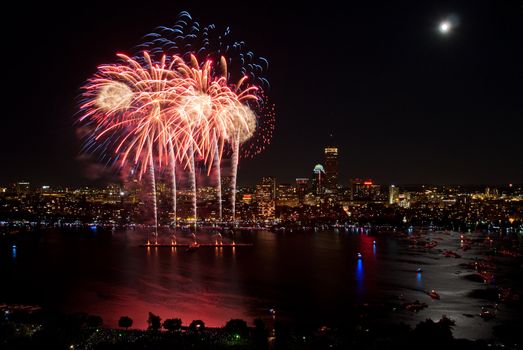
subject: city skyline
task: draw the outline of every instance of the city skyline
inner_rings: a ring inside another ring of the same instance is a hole
[[[104,186],[123,182],[117,168],[105,167],[102,171],[105,174],[96,179],[82,179],[76,182],[72,181],[59,182],[54,180],[46,181],[37,180],[33,182],[30,175],[5,180],[0,182],[0,186],[7,186],[23,182],[27,182],[37,187],[41,187],[74,188],[87,187],[100,188]],[[355,179],[371,180],[380,185],[411,186],[433,185],[438,186],[475,186],[479,187],[484,186],[496,186],[503,187],[523,184],[523,182],[472,182],[466,183],[454,182],[399,182],[373,181],[382,177],[378,176],[372,176],[368,174],[363,174],[356,172],[357,176],[341,176],[337,173],[335,184],[340,188],[351,187],[351,181]],[[295,184],[297,180],[304,179],[311,180],[315,171],[315,167],[319,165],[325,166],[326,159],[319,159],[319,162],[310,162],[312,166],[306,172],[287,175],[283,179],[276,176],[270,172],[250,178],[248,182],[244,181],[238,180],[238,187],[254,188],[263,177],[274,177],[279,184]],[[197,178],[198,183],[201,179],[203,188],[214,187],[203,176]],[[100,172],[98,164],[88,164],[96,172]],[[332,148],[334,144],[330,143],[323,150]],[[327,181],[327,177],[325,173],[325,181]],[[224,174],[223,177],[231,177]]]
[[[236,349],[279,350],[402,348],[408,349],[519,349],[523,341],[523,172],[523,44],[523,1],[388,1],[345,3],[330,1],[311,3],[179,0],[151,2],[94,0],[80,3],[14,2],[4,10],[3,100],[0,147],[0,343],[3,349]]]
[[[178,12],[185,9],[206,21],[210,16],[219,25],[227,24],[260,54],[270,58],[269,78],[277,115],[275,134],[266,152],[240,165],[239,184],[254,184],[259,167],[270,169],[271,174],[290,183],[294,177],[307,176],[312,166],[323,161],[322,148],[329,144],[329,136],[333,133],[340,152],[339,178],[342,182],[354,177],[369,176],[382,183],[498,184],[523,182],[523,164],[516,160],[523,145],[518,133],[522,122],[520,97],[523,93],[521,83],[523,50],[517,40],[523,29],[522,10],[518,4],[483,1],[467,5],[405,3],[397,6],[381,5],[355,5],[350,11],[338,12],[335,5],[325,4],[324,15],[318,15],[314,9],[303,8],[255,11],[247,17],[241,15],[247,5],[238,4],[227,9],[214,8],[210,12],[208,5],[184,3],[170,4],[161,11],[145,4],[120,8],[113,4],[103,6],[107,14],[118,12],[121,17],[97,16],[98,8],[95,2],[79,13],[57,8],[50,4],[21,11],[2,25],[8,26],[23,19],[34,26],[22,27],[7,39],[13,51],[25,53],[16,60],[10,60],[8,78],[13,84],[8,95],[7,116],[2,128],[5,136],[0,142],[0,163],[6,164],[0,178],[3,183],[25,178],[34,183],[92,184],[93,180],[109,173],[94,161],[87,162],[80,154],[80,142],[73,131],[79,88],[95,67],[119,52],[129,51],[142,33],[150,31],[159,23],[173,23]],[[439,21],[451,15],[459,16],[459,25],[443,37],[438,30]],[[28,47],[28,38],[34,34],[32,27],[39,27],[39,35],[48,39]],[[312,74],[318,68],[337,73],[320,75]],[[40,83],[26,85],[28,79]],[[145,18],[137,13],[151,14]]]

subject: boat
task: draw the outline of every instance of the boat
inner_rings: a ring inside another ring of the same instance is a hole
[[[440,298],[439,294],[433,289],[431,291],[427,293],[432,299],[436,299],[439,300]]]
[[[466,251],[470,249],[470,245],[466,244],[462,244],[464,245],[461,245],[460,249],[463,249],[461,250]]]
[[[405,303],[401,306],[404,306],[402,307],[409,311],[417,312],[427,307],[428,305],[425,303],[420,303],[417,299],[415,302],[409,303]]]
[[[517,251],[506,249],[501,249],[497,251],[497,254],[506,257],[519,257],[519,253]]]
[[[503,287],[498,289],[498,296],[499,300],[503,302],[518,301],[520,300],[519,294],[512,292],[514,291],[510,288],[503,288]]]
[[[461,258],[461,256],[453,251],[446,251],[442,254],[446,257]]]
[[[430,249],[434,247],[438,244],[436,241],[429,241],[431,242],[426,242],[425,244],[425,248],[429,248]]]
[[[360,259],[362,258],[362,254],[358,252],[357,254],[357,258]]]
[[[480,271],[485,271],[492,270],[496,269],[494,264],[491,260],[483,259],[477,259],[477,257],[474,261],[469,263],[467,267]]]
[[[197,250],[200,246],[200,244],[196,242],[195,242],[190,245],[189,246],[185,251],[188,252],[193,252]]]
[[[493,282],[495,278],[494,274],[490,272],[486,271],[479,271],[476,275],[483,279],[484,283],[488,283],[489,284]]]
[[[490,311],[491,310],[486,310],[483,308],[479,315],[481,317],[486,320],[491,320],[489,319],[495,318],[495,316],[494,312]]]
[[[417,268],[416,272],[418,273],[422,273],[423,271],[421,268]]]

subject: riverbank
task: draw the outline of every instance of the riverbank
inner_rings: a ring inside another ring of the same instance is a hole
[[[222,328],[207,328],[203,321],[194,321],[184,327],[174,319],[162,321],[157,315],[149,314],[147,330],[105,328],[101,317],[82,313],[66,315],[50,314],[35,307],[11,307],[4,305],[0,315],[0,339],[2,343],[2,349],[126,349],[331,349],[381,349],[390,348],[413,349],[517,349],[523,338],[514,331],[504,328],[497,339],[472,341],[464,339],[455,339],[452,333],[454,321],[444,317],[437,321],[428,320],[418,323],[414,328],[401,323],[387,326],[370,325],[366,317],[348,320],[344,326],[330,327],[324,326],[312,329],[294,327],[277,323],[270,325],[256,319],[251,326],[242,320],[231,320]],[[130,326],[127,322],[121,326]]]

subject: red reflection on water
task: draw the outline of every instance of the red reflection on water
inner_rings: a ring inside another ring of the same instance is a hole
[[[373,289],[376,288],[376,268],[377,258],[376,253],[378,242],[374,239],[376,238],[365,234],[361,234],[358,243],[358,250],[362,255],[362,259],[359,259],[356,265],[356,280],[358,288],[358,294],[362,295],[368,292],[373,293]]]
[[[105,301],[103,296],[98,295],[93,291],[87,291],[77,296],[76,306],[81,305],[86,307],[80,311],[85,311],[91,314],[100,315],[103,319],[105,327],[118,327],[118,321],[121,316],[130,316],[133,320],[133,328],[143,329],[147,328],[148,312],[161,316],[162,320],[169,318],[181,318],[184,325],[188,325],[191,321],[199,319],[204,321],[207,326],[214,327],[221,327],[232,318],[240,318],[250,322],[250,316],[246,314],[244,306],[240,301],[237,306],[225,305],[223,300],[232,298],[232,296],[198,292],[187,296],[187,300],[176,300],[160,298],[156,300],[146,300],[133,289],[124,287],[114,288],[109,287],[103,294],[118,295],[116,299],[108,298]]]

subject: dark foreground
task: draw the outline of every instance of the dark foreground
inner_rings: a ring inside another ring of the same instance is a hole
[[[133,323],[130,319],[120,321],[121,329],[104,328],[101,317],[81,313],[64,316],[47,314],[41,310],[14,310],[4,307],[0,323],[0,348],[6,349],[350,349],[519,349],[523,341],[522,332],[507,326],[495,328],[496,340],[483,340],[473,341],[454,338],[452,332],[454,324],[452,320],[445,317],[435,322],[429,319],[420,323],[413,327],[403,324],[383,326],[370,326],[365,318],[349,320],[345,325],[333,328],[323,327],[316,329],[296,329],[276,323],[269,326],[260,320],[255,320],[252,328],[244,320],[231,320],[222,328],[206,328],[204,323],[198,320],[194,321],[187,327],[182,327],[180,319],[161,320],[159,316],[149,313],[148,330],[124,329]]]

